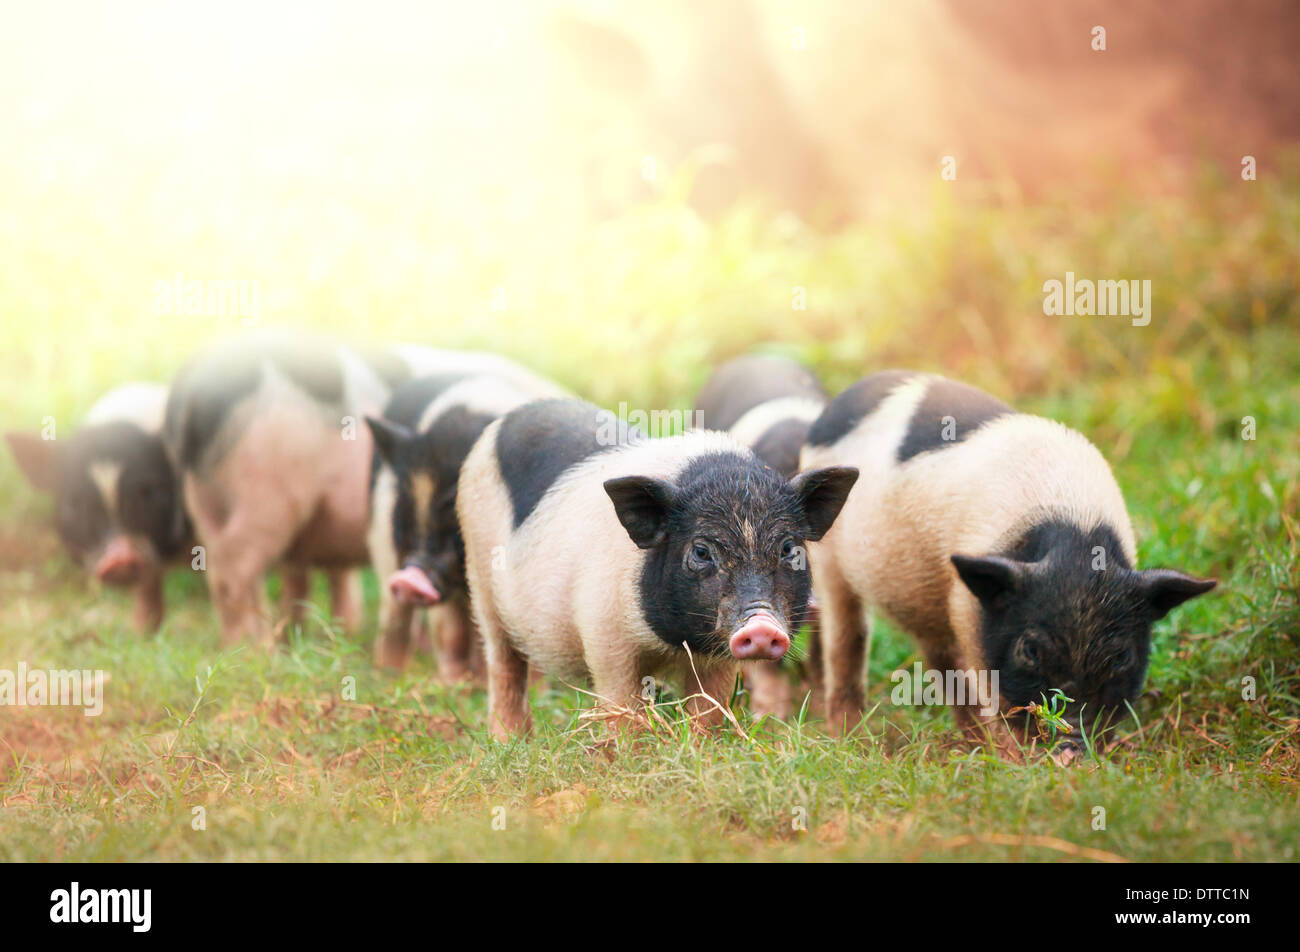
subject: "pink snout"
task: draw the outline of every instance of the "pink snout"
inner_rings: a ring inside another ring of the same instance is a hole
[[[387,583],[390,592],[399,603],[413,605],[426,606],[435,604],[441,600],[441,595],[421,569],[409,565],[392,574]]]
[[[730,650],[734,657],[741,660],[779,660],[790,648],[790,638],[771,615],[759,613],[750,617],[730,638]]]
[[[125,538],[118,537],[111,540],[95,566],[94,575],[104,584],[119,586],[128,586],[135,583],[145,567],[145,560]]]

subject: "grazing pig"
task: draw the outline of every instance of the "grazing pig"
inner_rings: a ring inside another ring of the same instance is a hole
[[[167,563],[183,556],[190,530],[181,505],[175,475],[164,449],[161,432],[167,390],[162,385],[135,383],[115,388],[94,404],[77,432],[66,441],[43,440],[39,434],[12,432],[5,434],[22,471],[34,487],[53,494],[58,533],[70,554],[102,584],[135,588],[135,624],[145,633],[157,629],[163,617],[163,575]]]
[[[787,479],[798,471],[800,453],[810,427],[825,407],[828,395],[811,371],[791,359],[755,355],[736,358],[722,365],[710,377],[696,399],[696,413],[705,428],[728,431],[733,438],[750,447],[759,458]],[[788,657],[781,662],[759,662],[746,667],[744,677],[751,694],[750,707],[754,713],[788,717],[792,709],[790,682],[781,668],[792,660]],[[815,607],[810,603],[808,614],[809,635],[804,663],[814,692],[820,696],[821,667],[820,644]]]
[[[560,395],[560,387],[520,370],[508,379],[497,373],[459,373],[416,378],[395,389],[381,418],[367,417],[375,445],[371,482],[369,553],[381,586],[380,632],[375,652],[378,664],[401,668],[408,659],[414,626],[423,608],[435,609],[440,675],[449,682],[471,675],[476,646],[464,575],[464,548],[456,513],[457,482],[464,459],[481,432],[498,416],[537,397]]]
[[[368,490],[372,448],[370,430],[360,422],[366,414],[379,414],[393,387],[415,375],[469,369],[500,369],[508,375],[516,366],[496,356],[406,347],[362,352],[316,338],[269,332],[229,340],[198,356],[176,377],[167,406],[164,437],[179,474],[185,504],[206,554],[206,573],[226,643],[245,637],[269,645],[273,632],[264,605],[263,576],[275,562],[287,565],[287,589],[304,589],[307,566],[323,567],[330,573],[334,613],[352,628],[360,621],[359,589],[353,568],[367,561]]]
[[[854,465],[863,475],[832,531],[811,547],[822,627],[829,723],[837,729],[861,716],[869,636],[867,608],[881,609],[916,637],[931,670],[997,672],[1001,695],[986,706],[970,697],[954,714],[973,737],[993,736],[995,747],[1013,757],[1017,749],[997,713],[1031,704],[1058,688],[1073,700],[1065,712],[1075,747],[1138,696],[1147,666],[1152,624],[1181,602],[1210,590],[1216,583],[1164,569],[1136,570],[1134,535],[1122,496],[1104,458],[1086,438],[1056,422],[1017,412],[978,389],[931,375],[889,370],[863,379],[832,401],[813,426],[801,458],[803,466]]]
[[[803,540],[820,538],[832,524],[857,474],[849,467],[808,472],[788,482],[725,433],[698,431],[660,440],[610,438],[609,414],[579,400],[542,400],[514,409],[486,429],[462,467],[458,503],[474,614],[486,647],[490,728],[497,738],[527,729],[530,718],[525,694],[528,663],[568,679],[593,678],[596,695],[612,705],[634,705],[649,675],[677,675],[693,695],[697,679],[683,645],[689,646],[702,691],[726,703],[738,660],[779,659],[789,647],[791,633],[805,611],[810,584],[802,557]],[[709,714],[709,703],[696,696],[690,704],[696,713]]]

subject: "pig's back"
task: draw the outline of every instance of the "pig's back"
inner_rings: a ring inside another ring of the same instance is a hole
[[[955,579],[948,558],[954,553],[980,555],[996,551],[1007,537],[1052,514],[1087,528],[1103,523],[1113,526],[1132,558],[1132,533],[1122,497],[1104,458],[1081,434],[1053,421],[1019,412],[975,388],[930,375],[893,371],[867,377],[831,403],[813,426],[801,459],[804,466],[856,465],[862,473],[841,514],[821,544],[832,548],[843,575],[862,594],[908,626],[932,609],[914,603],[946,593]]]
[[[739,442],[751,448],[760,460],[788,479],[798,471],[800,452],[812,424],[824,410],[827,399],[824,388],[810,370],[789,358],[755,355],[736,358],[722,365],[710,376],[696,400],[696,414],[703,428],[726,431]]]
[[[116,387],[103,395],[93,404],[82,421],[84,425],[96,425],[121,422],[132,423],[148,434],[161,435],[169,390],[164,385],[153,383],[133,382]]]
[[[295,427],[339,431],[346,417],[378,411],[389,393],[385,380],[355,351],[321,339],[277,331],[228,340],[193,359],[174,379],[166,406],[164,437],[173,456],[183,470],[205,470],[216,464],[239,442],[240,433],[256,425],[277,426],[277,419],[292,420]]]
[[[495,459],[503,482],[509,494],[514,529],[518,529],[530,516],[542,498],[564,472],[591,456],[617,444],[602,435],[603,411],[591,404],[574,400],[538,400],[514,410],[503,417],[494,440]]]
[[[388,353],[397,357],[407,372],[400,382],[418,377],[471,376],[493,376],[509,382],[515,386],[540,397],[568,398],[572,395],[557,383],[505,356],[481,351],[454,351],[407,344],[400,344],[388,349]]]
[[[811,402],[819,406],[825,403],[825,391],[812,373],[797,362],[786,358],[763,355],[750,355],[732,359],[718,368],[705,383],[696,399],[695,407],[705,429],[724,431],[733,429],[746,414],[763,404],[775,401]],[[741,438],[742,442],[751,443],[748,439]]]

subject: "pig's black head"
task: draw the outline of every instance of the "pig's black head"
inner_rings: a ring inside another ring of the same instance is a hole
[[[160,437],[127,422],[113,422],[84,427],[67,441],[45,441],[35,434],[11,433],[6,435],[20,467],[35,488],[54,494],[56,526],[68,552],[105,584],[131,585],[151,566],[176,556],[189,538],[189,526],[181,503],[178,481]]]
[[[675,482],[633,475],[604,482],[619,519],[634,543],[647,551],[641,578],[641,607],[653,631],[674,648],[686,642],[694,652],[718,656],[730,654],[740,659],[779,658],[790,646],[790,637],[806,615],[810,585],[805,542],[818,540],[830,529],[858,475],[855,468],[831,468],[808,472],[788,481],[750,455],[718,451],[697,457]]]
[[[397,599],[424,606],[465,594],[464,545],[456,513],[457,486],[460,467],[471,446],[493,418],[455,408],[441,415],[428,430],[418,432],[387,420],[366,418],[374,438],[376,460],[387,464],[395,477],[395,494],[391,515],[392,538],[400,570],[386,582]]]
[[[1086,532],[1072,523],[1053,521],[1035,526],[1006,554],[981,557],[951,556],[959,578],[980,602],[981,633],[988,665],[998,671],[1002,710],[1040,702],[1056,688],[1072,699],[1064,715],[1074,730],[1066,740],[1077,743],[1121,716],[1140,693],[1148,663],[1152,624],[1182,602],[1212,589],[1216,582],[1161,569],[1139,571],[1132,569],[1113,530],[1103,525]]]

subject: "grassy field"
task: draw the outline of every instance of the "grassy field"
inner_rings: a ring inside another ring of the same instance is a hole
[[[815,710],[787,723],[749,719],[708,737],[690,733],[668,708],[659,732],[618,738],[578,718],[584,697],[565,685],[537,685],[534,736],[505,746],[487,740],[483,691],[437,684],[427,658],[399,677],[370,666],[371,629],[352,638],[318,617],[273,655],[221,650],[201,578],[178,570],[168,580],[171,613],[155,638],[133,634],[125,595],[94,592],[60,552],[46,500],[28,491],[8,457],[0,463],[0,665],[102,669],[110,675],[102,717],[59,708],[0,710],[0,859],[879,860],[1300,860],[1300,178],[1242,182],[1207,172],[1190,194],[1089,208],[968,186],[937,194],[922,214],[823,234],[754,206],[705,222],[676,197],[686,186],[567,241],[473,230],[449,235],[394,198],[377,222],[333,229],[338,210],[305,195],[267,225],[260,244],[189,205],[194,227],[120,189],[92,202],[75,187],[20,191],[0,222],[0,393],[5,426],[36,428],[47,414],[69,429],[99,392],[127,378],[166,378],[200,342],[239,331],[238,318],[163,316],[150,311],[153,284],[176,273],[262,281],[262,324],[307,326],[352,337],[495,348],[525,361],[606,406],[682,408],[718,360],[758,347],[806,359],[833,390],[889,365],[940,370],[1082,430],[1111,461],[1135,519],[1141,561],[1219,577],[1221,588],[1160,622],[1145,693],[1120,747],[1065,771],[1041,757],[1013,766],[967,749],[944,711],[890,707],[888,673],[918,657],[905,635],[879,624],[871,655],[871,716],[856,737],[827,738]],[[1081,277],[1151,279],[1152,321],[1043,315],[1041,284],[1069,270]]]

